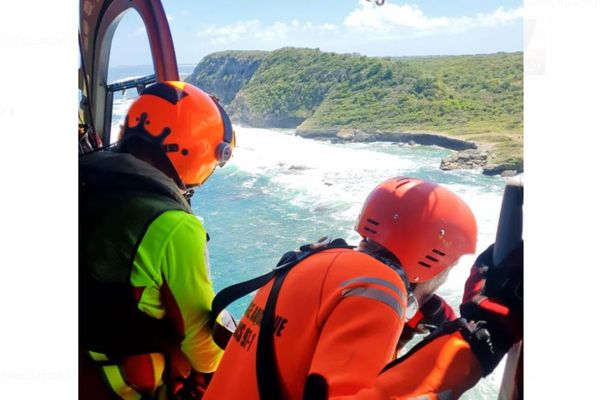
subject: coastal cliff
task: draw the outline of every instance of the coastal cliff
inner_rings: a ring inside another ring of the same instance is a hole
[[[350,141],[387,141],[441,146],[458,151],[439,165],[441,169],[472,168],[481,169],[484,174],[515,174],[523,171],[522,136],[523,122],[522,53],[502,53],[486,55],[386,58],[347,54],[326,53],[315,49],[285,48],[269,52],[230,51],[211,54],[202,60],[187,80],[220,98],[235,123],[256,127],[273,128],[296,128],[296,135],[337,142]]]

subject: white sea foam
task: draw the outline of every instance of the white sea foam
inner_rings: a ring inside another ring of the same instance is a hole
[[[132,98],[124,97],[114,100],[113,104],[113,108],[111,128],[111,143],[113,143],[117,140],[121,125],[124,123],[125,116],[131,105],[137,96]]]
[[[388,177],[398,175],[415,167],[412,161],[361,146],[331,144],[326,142],[305,139],[288,133],[276,132],[272,130],[236,127],[238,144],[231,163],[250,175],[266,175],[278,189],[288,192],[294,204],[309,208],[318,208],[333,204],[341,206],[336,212],[343,218],[356,216],[361,202],[373,187],[373,183]]]
[[[483,177],[479,171],[456,171],[438,174],[439,161],[427,153],[401,147],[397,145],[380,143],[368,144],[357,143],[349,144],[334,144],[294,136],[291,131],[278,131],[236,126],[237,144],[231,164],[253,177],[244,183],[249,189],[259,175],[270,179],[270,193],[310,211],[325,212],[336,219],[347,221],[349,240],[359,240],[358,235],[352,232],[353,222],[359,213],[364,200],[372,189],[380,182],[391,177],[414,175],[417,170],[430,170],[442,177],[438,182],[459,194],[471,208],[478,223],[478,237],[477,254],[494,241],[502,196],[503,180],[498,178]],[[453,306],[457,306],[464,281],[476,255],[469,255],[463,257],[452,273],[444,291],[454,294],[451,298]]]
[[[274,195],[285,195],[293,204],[313,210],[328,209],[338,218],[345,220],[354,220],[360,211],[362,203],[369,193],[379,182],[394,176],[414,176],[417,170],[430,169],[437,172],[439,161],[427,154],[415,156],[408,150],[397,145],[380,143],[370,144],[334,144],[294,136],[291,131],[277,131],[236,126],[237,144],[231,164],[251,176],[265,176],[270,180]],[[458,176],[463,179],[448,179],[452,183],[437,181],[460,195],[472,209],[479,224],[480,242],[478,248],[483,249],[493,240],[502,196],[502,178],[482,177],[479,172],[460,171],[447,173],[448,178]]]

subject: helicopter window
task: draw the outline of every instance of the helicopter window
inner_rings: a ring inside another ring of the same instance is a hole
[[[107,97],[107,106],[112,108],[110,114],[110,124],[111,128],[110,143],[118,141],[124,118],[132,102],[138,97],[138,93],[148,84],[155,82],[153,63],[146,28],[140,16],[134,9],[129,9],[117,27],[112,41],[109,62],[107,85],[108,90]]]

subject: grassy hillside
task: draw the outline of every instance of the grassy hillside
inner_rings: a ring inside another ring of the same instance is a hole
[[[232,99],[228,108],[237,122],[258,126],[298,126],[301,131],[337,131],[350,128],[370,132],[431,132],[477,142],[483,147],[491,149],[492,162],[507,162],[522,170],[523,92],[523,53],[502,53],[486,55],[384,58],[369,57],[352,54],[325,53],[315,49],[284,48],[266,53],[250,52],[257,66],[251,77],[247,76],[235,95],[230,91],[227,99]],[[197,81],[202,87],[202,80],[210,81],[218,75],[214,67],[196,69],[203,74]],[[235,52],[226,56],[237,59],[245,52]]]

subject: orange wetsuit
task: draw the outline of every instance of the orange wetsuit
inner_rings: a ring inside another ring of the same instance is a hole
[[[361,389],[372,385],[375,378],[387,363],[391,361],[404,323],[407,293],[400,275],[391,267],[364,253],[347,249],[330,249],[314,255],[296,265],[290,272],[283,283],[275,311],[274,345],[282,392],[285,398],[301,399],[307,375],[317,373],[327,378],[330,395],[340,396],[357,393]],[[259,291],[248,308],[228,346],[204,399],[258,399],[256,372],[256,349],[260,322],[272,281]]]
[[[400,275],[391,267],[364,253],[346,249],[330,249],[314,255],[295,266],[284,280],[275,310],[274,337],[275,355],[282,394],[285,399],[302,399],[307,377],[312,374],[320,375],[326,380],[329,399],[454,399],[476,383],[481,376],[481,369],[468,344],[458,332],[446,334],[432,340],[383,373],[383,368],[394,358],[396,346],[404,324],[407,293]],[[203,400],[224,399],[259,399],[256,371],[256,351],[259,327],[268,294],[272,285],[272,281],[259,291],[249,306],[229,344]]]

